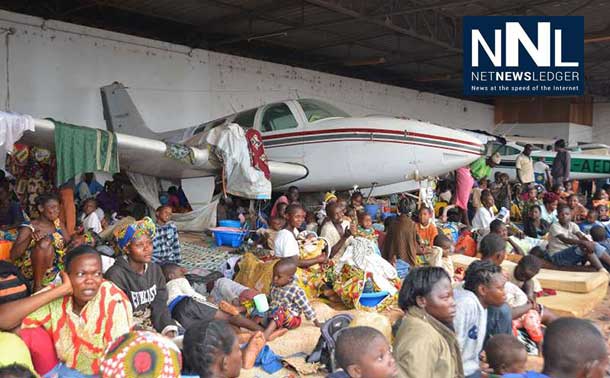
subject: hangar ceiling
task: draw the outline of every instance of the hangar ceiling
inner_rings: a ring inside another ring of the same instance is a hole
[[[610,0],[532,0],[526,1],[474,0],[181,0],[0,0],[0,8],[21,13],[79,24],[206,49],[327,72],[456,97],[462,97],[462,15],[580,15],[585,17],[585,81],[587,94],[602,97],[610,96]],[[475,97],[471,100],[489,102],[493,99]]]

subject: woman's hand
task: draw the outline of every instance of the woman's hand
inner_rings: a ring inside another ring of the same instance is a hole
[[[72,284],[68,274],[64,271],[60,271],[60,275],[62,283],[62,284],[57,287],[57,288],[61,290],[62,296],[71,295],[73,292]]]
[[[32,231],[32,239],[36,242],[38,242],[42,240],[49,235],[40,231],[42,230],[34,229],[36,230]]]
[[[328,261],[328,257],[326,253],[321,253],[316,259],[317,263],[322,264],[326,263]]]

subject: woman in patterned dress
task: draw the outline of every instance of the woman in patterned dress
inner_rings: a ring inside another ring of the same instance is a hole
[[[71,240],[67,233],[66,228],[59,219],[60,209],[59,199],[54,194],[44,194],[39,197],[37,205],[40,216],[29,224],[22,225],[19,229],[16,241],[11,250],[11,260],[19,267],[26,278],[32,281],[33,291],[37,292],[54,281],[58,274],[63,268],[63,258],[66,248]]]

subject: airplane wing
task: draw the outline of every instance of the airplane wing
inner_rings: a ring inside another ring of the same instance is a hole
[[[122,170],[169,179],[179,179],[212,176],[219,174],[220,168],[209,159],[210,153],[207,149],[203,149],[191,147],[194,157],[193,164],[170,158],[166,156],[167,144],[158,140],[119,133],[116,133],[119,158],[119,162]],[[271,182],[274,187],[285,185],[303,178],[309,174],[306,167],[298,164],[269,161],[269,166],[271,173]],[[35,132],[26,131],[19,143],[39,146],[54,151],[54,137],[55,125],[50,120],[35,119]]]

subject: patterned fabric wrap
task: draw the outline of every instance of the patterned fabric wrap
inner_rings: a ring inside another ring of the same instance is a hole
[[[373,228],[369,229],[366,229],[361,226],[358,226],[357,231],[354,237],[359,237],[376,242],[378,241],[378,235]]]
[[[132,328],[132,313],[129,301],[124,293],[110,281],[103,281],[96,296],[83,307],[79,314],[74,313],[72,295],[61,297],[38,309],[26,317],[22,323],[22,328],[32,328],[43,327],[51,336],[59,359],[69,368],[78,370],[82,373],[87,375],[98,374],[105,349],[115,339]]]
[[[55,251],[52,265],[45,273],[42,282],[42,286],[47,286],[52,283],[60,271],[63,270],[63,260],[65,253],[65,244],[61,228],[61,222],[57,218],[54,222],[55,232],[50,235],[52,239],[52,245]],[[37,244],[32,237],[32,239],[28,248],[24,254],[15,260],[14,264],[20,268],[24,276],[29,280],[33,280],[33,271],[31,258],[31,254]],[[24,227],[33,227],[30,225],[24,225]]]
[[[305,268],[298,268],[296,274],[297,278],[296,282],[305,292],[309,300],[319,297],[320,291],[328,281],[327,271],[332,271],[332,261],[329,261],[324,269],[318,264]],[[299,236],[297,239],[299,243],[299,258],[304,260],[315,258],[326,252],[328,244],[326,240],[318,237],[315,241],[307,240],[306,234],[312,234],[304,231]]]
[[[277,328],[282,328],[293,329],[298,328],[301,324],[302,320],[300,316],[296,316],[291,313],[287,308],[283,307],[279,307],[272,311],[271,315],[271,319],[275,322]]]
[[[118,247],[124,252],[131,241],[140,237],[143,235],[148,235],[152,242],[156,232],[155,222],[149,217],[144,217],[143,219],[119,229],[115,235]]]
[[[121,378],[125,377],[154,378],[179,378],[182,365],[182,357],[179,349],[172,341],[156,333],[144,331],[132,331],[117,338],[106,350],[105,358],[101,366],[101,378]]]
[[[375,285],[370,272],[365,272],[358,268],[346,264],[342,268],[340,273],[336,278],[333,287],[334,290],[339,296],[348,309],[354,308],[358,310],[370,312],[381,312],[393,305],[397,305],[398,291],[393,295],[389,295],[375,307],[369,307],[360,305],[360,296],[364,291],[364,287],[369,277],[373,283],[373,290],[376,292],[381,290]],[[393,282],[398,290],[400,288],[400,280],[396,278]]]
[[[192,149],[188,146],[181,144],[166,144],[165,157],[184,162],[190,164],[194,164],[194,154]]]

